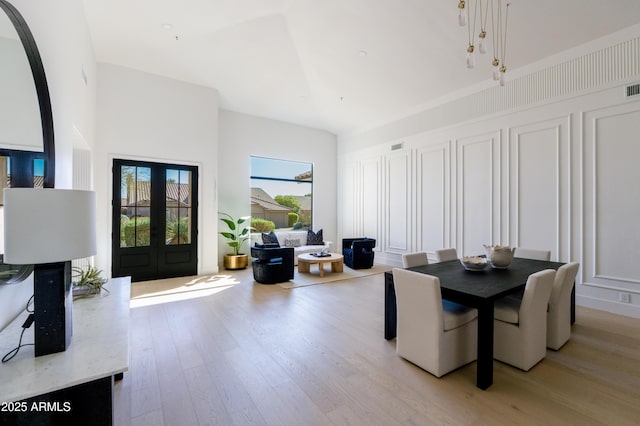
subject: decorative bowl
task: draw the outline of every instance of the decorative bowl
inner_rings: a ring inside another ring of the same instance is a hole
[[[466,270],[471,271],[480,271],[486,268],[489,263],[485,257],[473,256],[466,256],[462,258],[461,257],[460,261],[462,265]]]
[[[515,247],[513,248],[506,246],[495,245],[495,246],[484,245],[487,257],[492,267],[500,269],[507,268],[511,263],[514,257]]]

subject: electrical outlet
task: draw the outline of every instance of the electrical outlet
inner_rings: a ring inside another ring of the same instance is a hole
[[[631,297],[630,293],[625,292],[621,292],[619,298],[620,296],[620,302],[625,303],[630,303],[631,301],[630,299]]]

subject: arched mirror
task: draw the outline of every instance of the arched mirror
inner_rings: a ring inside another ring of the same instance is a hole
[[[0,207],[2,189],[6,187],[42,187],[53,188],[55,176],[55,159],[53,122],[49,92],[44,69],[38,49],[33,36],[25,20],[15,7],[5,0],[0,0]],[[0,284],[11,284],[20,282],[30,274],[33,267],[3,264],[0,254]]]

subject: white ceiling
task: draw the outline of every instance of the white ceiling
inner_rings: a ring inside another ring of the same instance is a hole
[[[89,0],[83,0],[97,61],[115,64],[215,88],[219,91],[222,108],[323,129],[340,134],[374,126],[409,112],[457,90],[489,80],[491,55],[477,57],[475,69],[466,69],[467,28],[457,26],[457,0]],[[510,71],[640,22],[640,0],[512,0],[509,15],[507,62]]]

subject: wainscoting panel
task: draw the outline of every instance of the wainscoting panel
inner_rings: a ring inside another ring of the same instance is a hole
[[[627,289],[640,293],[640,270],[637,265],[640,252],[640,168],[638,162],[640,158],[640,145],[637,137],[640,120],[640,111],[636,105],[629,104],[621,106],[585,113],[585,193],[585,259],[590,265],[586,278],[601,287],[609,287],[616,290]]]
[[[406,150],[386,155],[385,180],[386,202],[386,245],[385,249],[390,252],[399,254],[408,252],[410,249],[410,229],[409,225],[411,221],[410,215],[411,209],[412,190],[411,179],[411,153]]]
[[[450,220],[450,167],[451,161],[450,142],[447,142],[417,149],[416,175],[417,219],[416,229],[418,236],[416,245],[417,251],[426,251],[431,254],[437,249],[452,246],[449,238]]]
[[[457,177],[458,195],[457,204],[458,226],[457,233],[460,237],[457,245],[458,255],[473,255],[483,253],[483,245],[493,243],[493,231],[494,211],[493,207],[495,182],[494,177],[494,161],[496,146],[499,140],[499,132],[491,134],[457,140]]]
[[[362,233],[356,236],[364,236],[379,239],[380,231],[379,227],[381,223],[380,218],[380,211],[381,207],[380,198],[381,184],[380,162],[377,158],[372,160],[362,161],[361,165],[362,171],[361,193],[362,205]]]
[[[567,155],[569,138],[569,118],[560,118],[534,124],[510,129],[509,146],[510,190],[510,239],[515,246],[539,249],[551,250],[551,259],[558,259],[561,248],[561,212],[560,208],[562,200],[568,205],[566,183],[569,167]]]
[[[341,171],[342,177],[342,181],[340,186],[342,205],[341,210],[342,234],[345,236],[356,235],[356,225],[357,209],[360,207],[357,205],[356,194],[357,176],[355,163],[351,163],[344,165]],[[337,245],[333,250],[340,249]]]
[[[580,305],[640,318],[640,271],[637,260],[640,253],[640,146],[637,139],[640,119],[640,96],[627,98],[622,85],[598,93],[542,105],[500,116],[411,135],[344,154],[352,162],[343,171],[341,186],[343,229],[371,233],[378,229],[377,262],[400,266],[402,253],[420,250],[431,252],[440,247],[456,247],[460,256],[483,253],[483,244],[502,244],[552,250],[552,259],[562,262],[579,261],[581,266],[576,282],[576,301]]]

